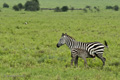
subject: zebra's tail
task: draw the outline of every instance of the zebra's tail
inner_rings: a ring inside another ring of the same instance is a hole
[[[106,40],[104,40],[104,45],[105,43],[106,48],[108,48],[108,45]]]

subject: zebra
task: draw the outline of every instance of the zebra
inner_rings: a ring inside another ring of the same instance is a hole
[[[67,34],[67,33],[64,34],[63,32],[62,35],[59,41],[56,46],[59,48],[61,46],[65,44],[68,46],[71,51],[73,50],[71,49],[78,48],[83,49],[87,51],[88,51],[89,54],[94,57],[96,56],[100,59],[101,59],[103,63],[103,67],[105,64],[105,60],[107,59],[103,58],[103,56],[104,48],[107,47],[108,48],[107,42],[105,41],[104,40],[105,45],[101,44],[103,43],[97,42],[85,42],[87,43],[83,42],[79,42],[75,40],[75,39],[68,35]]]
[[[77,48],[73,48],[71,52],[71,57],[72,57],[71,61],[71,65],[73,65],[73,60],[76,67],[77,65],[78,67],[78,57],[82,58],[84,61],[84,66],[87,67],[88,67],[87,63],[86,58],[95,58],[95,56],[92,56],[88,53],[89,52],[84,49]],[[104,60],[106,60],[104,57],[100,56],[102,60],[106,61]],[[98,55],[99,55],[99,54],[98,53]]]

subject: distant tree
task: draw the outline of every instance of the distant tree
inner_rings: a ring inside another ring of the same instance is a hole
[[[60,9],[64,12],[68,11],[69,8],[66,6],[64,6]]]
[[[19,11],[20,10],[18,6],[19,5],[14,5],[13,8],[15,11]]]
[[[40,9],[38,0],[33,0],[31,1],[27,1],[25,4],[25,11],[38,11]]]
[[[3,6],[3,8],[9,8],[9,5],[6,3],[4,3]]]
[[[61,12],[61,9],[58,7],[56,7],[54,11],[57,12]]]
[[[112,8],[116,11],[120,10],[119,9],[119,6],[117,5],[116,5]]]
[[[21,2],[20,4],[19,2],[18,6],[20,10],[24,8],[24,7]]]

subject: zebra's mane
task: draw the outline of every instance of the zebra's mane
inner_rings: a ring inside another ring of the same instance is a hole
[[[65,33],[65,37],[66,36],[74,40],[76,40],[74,38],[70,36]]]

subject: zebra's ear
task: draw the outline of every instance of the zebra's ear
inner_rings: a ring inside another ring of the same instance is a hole
[[[64,33],[62,33],[62,36],[64,36]]]

